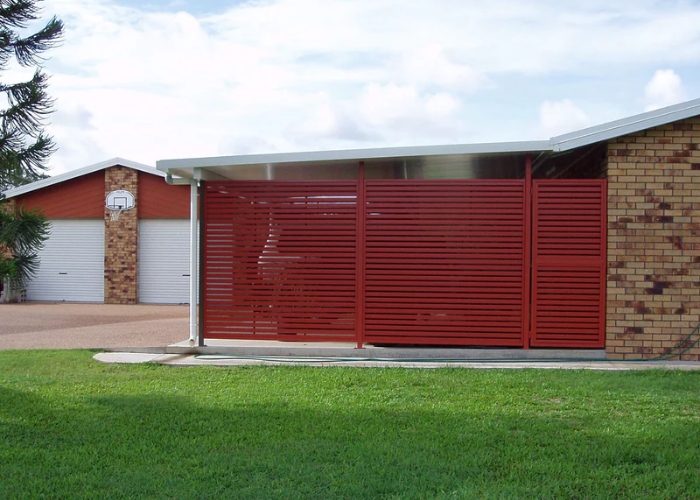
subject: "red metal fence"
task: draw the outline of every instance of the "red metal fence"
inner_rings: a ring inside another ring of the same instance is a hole
[[[392,344],[567,347],[603,347],[605,295],[605,181],[534,181],[531,214],[526,180],[433,181],[429,180],[294,181],[205,182],[203,275],[204,291],[202,300],[204,337],[321,341],[349,341]],[[532,226],[532,253],[528,249]]]

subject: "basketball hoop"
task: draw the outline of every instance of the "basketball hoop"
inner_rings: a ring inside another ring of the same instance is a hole
[[[106,206],[110,213],[110,220],[113,221],[118,221],[120,215],[123,210],[124,209],[120,206],[116,205],[115,205]]]
[[[110,213],[110,221],[118,221],[122,211],[132,209],[135,205],[134,195],[130,192],[125,190],[118,190],[108,193],[106,200],[106,208]]]

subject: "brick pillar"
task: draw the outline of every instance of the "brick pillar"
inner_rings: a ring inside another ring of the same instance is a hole
[[[607,300],[607,357],[613,359],[649,359],[662,355],[679,346],[678,352],[691,345],[697,336],[687,341],[688,337],[700,321],[700,118],[696,117],[646,130],[613,140],[608,144],[608,277]],[[700,344],[681,355],[682,360],[700,360]]]
[[[134,195],[135,207],[130,210],[126,210],[121,213],[118,221],[111,221],[110,213],[105,207],[105,235],[104,300],[106,304],[136,304],[138,300],[137,293],[137,260],[138,238],[138,171],[120,166],[116,166],[105,169],[105,199],[109,192],[120,189],[129,191]]]

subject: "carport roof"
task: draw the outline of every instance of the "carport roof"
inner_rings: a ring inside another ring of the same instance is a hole
[[[449,156],[479,157],[497,155],[535,154],[567,151],[687,118],[700,114],[700,98],[690,101],[554,137],[544,141],[512,142],[383,148],[246,155],[160,160],[156,163],[158,169],[172,176],[208,180],[229,179],[237,169],[248,167],[279,167],[303,164],[332,165],[360,161],[383,160],[404,160],[421,158]]]
[[[533,141],[531,142],[517,142],[453,145],[404,147],[288,153],[231,156],[157,161],[157,168],[169,174],[181,177],[208,180],[226,179],[231,178],[231,172],[238,168],[251,167],[283,167],[303,164],[308,165],[341,166],[360,161],[382,160],[421,159],[432,157],[484,156],[497,154],[506,155],[510,154],[539,153],[550,150],[546,141]]]

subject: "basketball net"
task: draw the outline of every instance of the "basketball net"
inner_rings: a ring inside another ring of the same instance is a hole
[[[123,210],[121,207],[117,206],[111,206],[107,208],[110,212],[110,217],[111,221],[118,221],[120,215]]]

